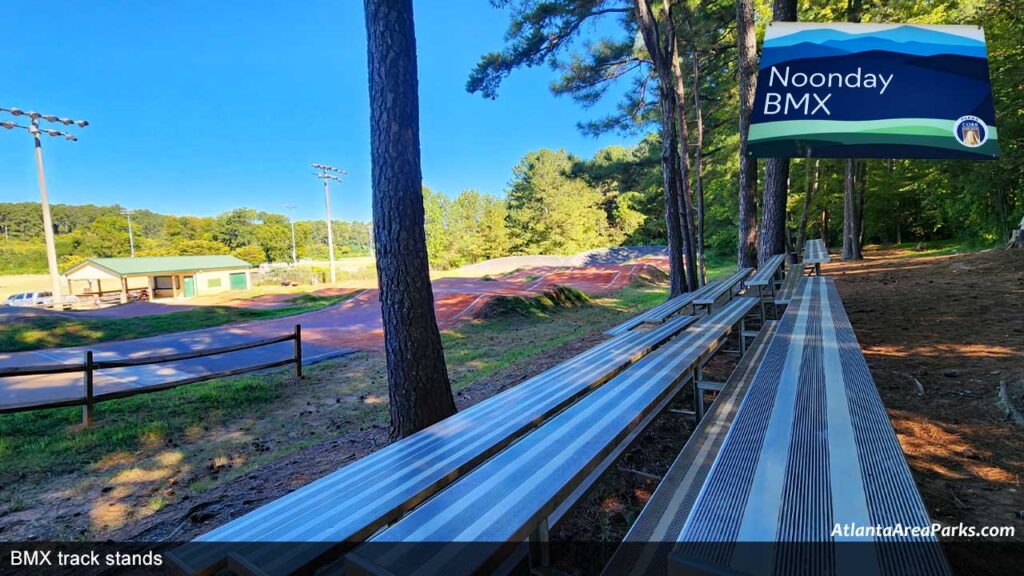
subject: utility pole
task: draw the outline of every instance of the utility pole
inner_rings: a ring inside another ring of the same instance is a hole
[[[123,210],[127,217],[128,228],[130,248],[130,255],[133,259],[135,256],[135,249],[133,237],[133,232],[131,220],[131,216],[132,210],[127,208]]]
[[[26,130],[33,136],[37,168],[41,197],[41,204],[49,272],[51,279],[51,289],[53,297],[53,307],[61,307],[62,299],[62,292],[56,252],[52,219],[49,206],[43,161],[40,135],[44,133],[52,137],[63,137],[70,141],[77,141],[77,137],[72,134],[52,129],[41,129],[39,125],[40,119],[53,123],[59,123],[65,126],[75,125],[81,128],[88,126],[88,122],[84,120],[77,120],[49,115],[45,115],[32,111],[25,112],[17,108],[8,109],[0,107],[0,112],[6,112],[16,117],[27,116],[30,120],[29,126],[25,126],[9,121],[0,122],[0,127],[7,129],[13,129],[17,128]]]
[[[323,180],[326,203],[326,219],[328,239],[328,247],[330,266],[330,280],[332,284],[336,284],[336,266],[335,259],[333,230],[329,189],[329,181],[334,180],[340,184],[342,180],[341,176],[347,175],[347,171],[330,166],[321,164],[313,163],[312,167],[318,171],[315,176]]]
[[[293,265],[297,264],[297,255],[295,233],[295,229],[294,220],[292,216],[292,212],[297,206],[294,204],[286,203],[282,205],[289,212],[289,220],[291,228],[292,259]]]

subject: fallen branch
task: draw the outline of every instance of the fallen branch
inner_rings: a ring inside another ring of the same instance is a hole
[[[620,466],[616,467],[620,472],[632,474],[657,482],[661,482],[662,477],[637,470]]]
[[[893,373],[897,375],[902,376],[910,380],[914,384],[916,388],[917,396],[921,397],[926,393],[922,384],[917,378],[910,374],[902,372],[898,372],[894,371]]]

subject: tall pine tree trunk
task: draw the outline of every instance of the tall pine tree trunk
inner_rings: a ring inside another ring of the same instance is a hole
[[[785,252],[785,238],[786,202],[787,198],[789,174],[789,159],[769,158],[765,164],[765,172],[764,191],[762,201],[762,212],[758,243],[758,263],[761,264],[773,256]]]
[[[690,182],[690,158],[685,89],[685,77],[681,67],[681,61],[675,23],[672,13],[670,0],[663,0],[663,6],[666,14],[665,37],[667,48],[664,55],[668,60],[672,81],[678,126],[678,137],[680,149],[679,177],[678,181],[680,186],[679,195],[682,201],[680,207],[680,217],[684,240],[683,245],[687,275],[688,290],[696,290],[698,286],[697,262],[693,204]]]
[[[392,440],[402,438],[454,414],[456,410],[452,395],[434,310],[426,248],[420,155],[417,62],[412,0],[364,0],[368,48],[374,234],[388,376]]]
[[[699,53],[694,53],[692,60],[693,65],[694,95],[695,107],[694,111],[696,132],[694,149],[695,161],[695,193],[697,201],[697,239],[698,279],[701,286],[705,285],[707,281],[706,270],[705,245],[705,229],[704,225],[705,217],[703,169],[703,146],[704,126],[702,113],[700,59]]]
[[[864,220],[867,186],[867,175],[868,163],[861,160],[858,178],[859,191],[857,197],[857,235],[855,247],[855,259],[859,260],[862,259],[862,250],[864,239],[865,224]]]
[[[786,203],[788,191],[789,171],[790,163],[788,158],[768,158],[765,165],[765,178],[762,205],[762,216],[758,242],[758,263],[763,263],[773,255],[786,252]],[[778,21],[797,21],[797,0],[775,0],[773,4],[773,20]]]
[[[860,234],[860,225],[858,216],[859,210],[857,195],[857,177],[858,168],[854,159],[848,159],[845,164],[844,185],[844,206],[842,260],[860,260],[859,238]]]
[[[842,256],[842,260],[861,260],[860,249],[860,234],[859,203],[857,199],[857,168],[855,159],[848,159],[846,165],[844,183],[844,214]],[[852,22],[861,22],[862,0],[847,0],[847,21]]]
[[[684,246],[685,238],[682,229],[679,192],[678,143],[675,125],[674,100],[670,94],[671,89],[667,86],[663,88],[659,87],[659,103],[661,114],[661,122],[660,133],[661,137],[664,196],[670,271],[670,298],[687,291],[688,284],[684,262]]]
[[[675,94],[670,65],[666,56],[667,52],[661,44],[661,36],[647,0],[634,0],[635,12],[640,31],[659,78],[659,104],[661,115],[660,127],[666,224],[670,265],[670,298],[687,290],[689,286],[684,261],[686,234],[681,212],[683,202],[680,196],[681,185],[679,181],[681,161],[679,157],[679,145],[677,129]]]
[[[830,238],[830,214],[828,208],[826,207],[822,209],[820,228],[820,232],[823,243],[828,250],[831,245]]]
[[[810,160],[808,159],[805,167],[806,171],[805,178],[805,194],[801,218],[797,230],[797,239],[794,247],[794,251],[799,254],[803,247],[806,237],[806,231],[809,218],[810,208],[818,191],[820,172],[820,164],[818,159],[814,161],[812,171]]]
[[[754,23],[754,12],[752,0],[737,0],[738,75],[739,105],[739,174],[738,191],[739,195],[738,226],[738,262],[740,267],[754,267],[757,263],[757,214],[756,199],[757,177],[757,160],[747,155],[747,144],[757,76],[756,39]]]

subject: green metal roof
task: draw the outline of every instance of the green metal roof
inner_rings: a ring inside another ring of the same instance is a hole
[[[210,256],[185,256],[120,258],[90,258],[67,271],[71,272],[89,263],[94,264],[120,276],[141,275],[149,275],[167,273],[246,268],[252,268],[249,263],[233,256],[225,255],[212,255]]]

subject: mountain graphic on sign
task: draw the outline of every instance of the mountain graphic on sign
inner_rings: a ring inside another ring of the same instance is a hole
[[[834,28],[817,28],[802,30],[781,36],[769,37],[765,39],[765,47],[787,46],[804,42],[809,42],[818,44],[830,41],[840,41],[874,39],[900,43],[914,42],[928,44],[937,44],[949,46],[984,47],[984,43],[977,39],[928,28],[909,25],[905,25],[891,28],[875,30],[863,33],[850,33]]]
[[[908,26],[857,34],[853,34],[834,29],[818,29],[806,30],[779,37],[766,39],[764,53],[760,65],[762,69],[775,64],[797,60],[832,57],[867,52],[876,51],[927,57],[941,55],[952,55],[983,59],[987,57],[984,43],[973,39],[928,29]]]

